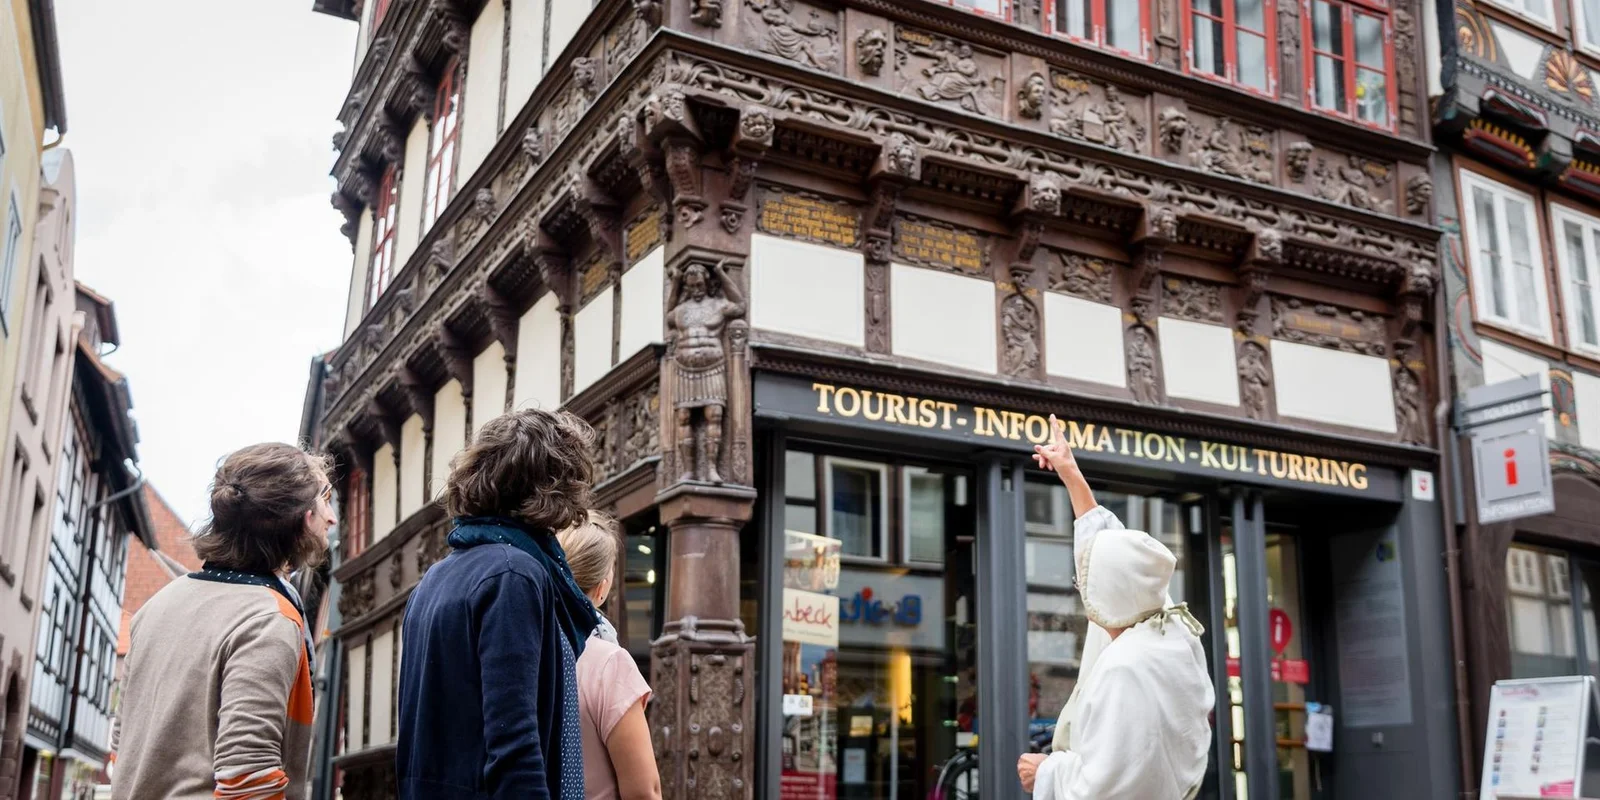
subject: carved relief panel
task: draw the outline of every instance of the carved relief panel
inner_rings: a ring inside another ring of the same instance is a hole
[[[1386,320],[1380,315],[1328,304],[1318,304],[1299,299],[1274,296],[1271,301],[1272,309],[1272,336],[1277,339],[1374,356],[1388,355]]]
[[[1201,170],[1262,184],[1272,184],[1275,172],[1276,134],[1269,129],[1233,120],[1225,116],[1212,116],[1191,110],[1183,118],[1181,127],[1185,129],[1188,148],[1188,164]],[[1180,127],[1177,119],[1164,113],[1162,120],[1164,137],[1168,136],[1167,126]]]
[[[1168,277],[1163,281],[1162,304],[1162,315],[1200,322],[1219,324],[1223,322],[1222,288],[1219,284],[1182,277]]]
[[[1056,135],[1088,141],[1123,151],[1144,154],[1149,152],[1150,129],[1148,96],[1123,92],[1117,85],[1101,82],[1069,71],[1051,70],[1049,84],[1049,129]],[[1026,115],[1027,106],[1019,95],[1018,113]]]
[[[976,114],[998,117],[1004,114],[1006,89],[1005,60],[1000,54],[976,48],[968,43],[917,29],[900,26],[895,33],[895,87],[897,91],[929,102],[952,106]]]
[[[1113,282],[1116,272],[1116,265],[1101,258],[1071,252],[1048,249],[1048,289],[1105,304],[1113,304]]]
[[[1388,214],[1395,213],[1398,183],[1394,164],[1319,147],[1307,141],[1296,141],[1285,148],[1284,171],[1285,185],[1289,188],[1321,199],[1362,210]],[[1431,200],[1431,182],[1427,190]]]
[[[842,42],[839,12],[802,0],[742,0],[744,43],[749,49],[788,60],[804,66],[836,73],[842,64]]]

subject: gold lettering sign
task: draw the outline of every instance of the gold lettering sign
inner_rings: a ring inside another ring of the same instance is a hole
[[[1205,440],[1075,420],[1065,420],[1067,438],[1075,449],[1088,453],[1103,453],[1163,464],[1187,465],[1221,473],[1250,474],[1284,481],[1365,491],[1369,488],[1368,467],[1362,463]],[[961,432],[977,437],[1041,445],[1050,439],[1048,416],[980,406],[964,407],[955,403],[876,390],[819,383],[811,384],[819,414],[907,428]]]
[[[929,221],[914,219],[897,219],[895,223],[894,240],[894,253],[907,261],[924,264],[951,267],[965,272],[980,273],[987,268],[987,241],[980,235]]]
[[[600,291],[605,285],[609,277],[609,266],[597,256],[582,270],[580,290],[582,301],[586,302]]]
[[[897,36],[901,41],[924,46],[931,47],[936,44],[935,38],[931,34],[920,31],[911,30],[903,27],[897,30]]]
[[[635,263],[661,243],[659,209],[652,207],[632,221],[625,230],[625,256],[630,264]]]
[[[1052,72],[1052,79],[1057,89],[1070,94],[1079,94],[1089,92],[1091,85],[1088,79],[1070,73]]]
[[[764,191],[758,215],[758,229],[770,234],[848,248],[858,247],[860,235],[860,221],[855,211],[846,204],[828,201],[811,195],[774,190]]]
[[[1284,327],[1317,335],[1330,336],[1358,342],[1367,341],[1382,342],[1382,330],[1375,330],[1352,319],[1321,314],[1310,308],[1283,308],[1280,312],[1280,322]]]

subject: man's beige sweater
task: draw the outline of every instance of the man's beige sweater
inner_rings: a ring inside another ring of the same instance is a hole
[[[113,800],[205,800],[212,797],[233,800],[296,800],[304,795],[312,734],[313,696],[300,616],[292,603],[270,588],[180,577],[156,594],[133,618],[122,698],[113,734]]]

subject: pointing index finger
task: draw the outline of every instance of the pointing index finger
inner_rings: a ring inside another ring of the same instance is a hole
[[[1053,413],[1049,416],[1051,431],[1051,442],[1053,446],[1058,446],[1064,443],[1062,432],[1063,425]]]

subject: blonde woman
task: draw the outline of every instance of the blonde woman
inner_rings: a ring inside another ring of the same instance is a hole
[[[644,709],[652,693],[629,652],[617,645],[614,629],[602,619],[601,625],[587,643],[577,663],[577,672],[586,800],[659,800],[662,793]],[[558,536],[577,584],[598,609],[604,605],[613,587],[619,540],[615,521],[604,513],[590,512],[587,521]]]

